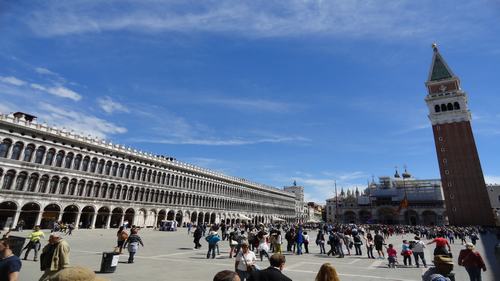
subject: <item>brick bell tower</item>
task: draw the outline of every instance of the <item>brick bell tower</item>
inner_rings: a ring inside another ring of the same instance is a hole
[[[471,114],[468,108],[467,95],[460,87],[460,80],[451,70],[439,52],[437,46],[433,43],[433,55],[431,67],[426,85],[428,94],[425,100],[429,109],[429,118],[432,124],[435,143],[447,213],[450,225],[464,226],[469,225],[494,225],[494,217],[485,182],[471,126]]]

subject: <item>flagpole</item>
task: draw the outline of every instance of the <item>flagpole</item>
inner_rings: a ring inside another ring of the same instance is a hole
[[[338,217],[338,198],[337,189],[336,180],[334,180],[335,194],[335,202],[336,206],[335,213],[335,223],[337,223]]]

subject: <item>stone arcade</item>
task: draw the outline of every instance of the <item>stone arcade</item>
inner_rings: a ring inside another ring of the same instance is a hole
[[[75,222],[83,227],[94,228],[118,227],[125,221],[143,227],[155,227],[161,219],[176,220],[179,225],[185,223],[216,223],[220,222],[233,223],[242,221],[269,222],[276,218],[295,221],[295,195],[276,188],[225,175],[178,161],[170,157],[156,156],[102,140],[82,136],[63,130],[36,123],[35,117],[20,112],[13,115],[0,115],[0,227],[16,226],[21,218],[25,223],[25,229],[39,224],[46,229],[55,219],[68,223]]]

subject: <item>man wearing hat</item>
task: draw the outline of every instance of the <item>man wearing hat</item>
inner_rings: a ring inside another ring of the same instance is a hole
[[[43,248],[40,261],[41,270],[45,273],[40,277],[39,281],[46,281],[51,280],[62,270],[69,267],[69,254],[70,250],[69,246],[67,242],[61,238],[61,233],[57,232],[50,233],[49,243]]]
[[[434,258],[434,267],[430,267],[422,276],[422,281],[455,281],[454,274],[450,272],[453,270],[453,260],[447,256],[443,255],[436,255]]]
[[[471,243],[466,243],[466,248],[460,251],[458,262],[459,266],[464,266],[469,275],[471,281],[481,281],[481,269],[486,272],[486,267],[484,261],[478,251],[474,251],[475,246]]]

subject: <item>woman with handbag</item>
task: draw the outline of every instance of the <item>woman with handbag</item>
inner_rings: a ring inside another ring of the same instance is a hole
[[[125,242],[128,238],[128,233],[124,230],[124,226],[120,226],[119,230],[117,232],[117,245],[115,251],[116,252],[117,252],[120,254],[122,254],[123,246]]]
[[[249,278],[250,274],[251,271],[255,270],[256,257],[254,252],[250,251],[248,242],[243,242],[241,246],[242,251],[239,252],[236,257],[235,264],[235,270],[240,278],[241,281],[245,281]]]

